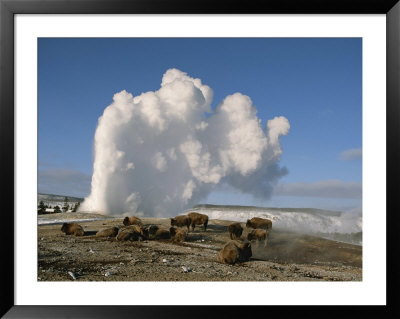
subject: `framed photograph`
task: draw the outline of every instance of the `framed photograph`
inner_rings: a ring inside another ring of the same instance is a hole
[[[1,108],[2,178],[6,186],[3,196],[4,209],[2,303],[1,314],[7,317],[132,317],[182,316],[193,312],[198,316],[245,315],[245,311],[306,314],[309,306],[332,306],[332,311],[349,314],[368,309],[348,306],[385,306],[373,309],[385,315],[399,311],[394,303],[393,252],[394,205],[399,117],[399,4],[395,1],[350,1],[346,3],[301,1],[254,3],[233,3],[227,8],[220,3],[189,4],[181,1],[29,1],[1,1]],[[281,306],[267,309],[248,306]]]

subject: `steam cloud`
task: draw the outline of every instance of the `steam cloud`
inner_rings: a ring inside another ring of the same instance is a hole
[[[211,106],[213,91],[199,79],[192,78],[182,71],[170,68],[163,76],[160,89],[134,96],[124,90],[114,95],[112,104],[105,109],[103,115],[99,118],[94,140],[94,163],[90,194],[81,206],[81,210],[98,211],[109,214],[120,214],[133,213],[137,215],[156,216],[174,215],[204,199],[212,190],[222,184],[226,184],[257,197],[268,198],[277,179],[287,173],[286,169],[278,166],[282,152],[279,137],[288,134],[290,126],[288,120],[281,116],[268,121],[264,132],[261,127],[261,120],[256,116],[257,111],[249,97],[238,93],[226,97],[212,113]]]

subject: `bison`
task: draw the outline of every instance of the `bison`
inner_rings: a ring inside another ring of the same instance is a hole
[[[204,230],[205,232],[207,227],[208,221],[208,216],[206,215],[194,212],[192,212],[188,214],[188,216],[191,220],[191,223],[192,231],[194,231],[195,225],[204,225]]]
[[[125,217],[123,221],[123,224],[126,226],[132,225],[136,225],[143,226],[143,224],[140,218],[133,216],[129,217]]]
[[[143,230],[143,235],[145,239],[150,240],[166,239],[170,239],[171,236],[170,231],[164,228],[160,228],[159,226],[155,225],[147,225]]]
[[[248,239],[249,241],[256,240],[258,246],[258,243],[262,240],[264,240],[264,248],[267,244],[269,232],[264,229],[253,229],[248,235]]]
[[[170,239],[171,237],[170,231],[166,229],[162,228],[160,228],[156,231],[155,236],[155,238],[153,238],[157,240],[160,239]]]
[[[219,253],[219,262],[229,264],[234,264],[237,262],[241,262],[248,261],[252,255],[251,247],[251,243],[247,242],[244,242],[236,240],[232,240],[225,245],[223,249]]]
[[[117,236],[119,230],[118,227],[110,227],[112,228],[107,228],[97,232],[96,235],[96,237],[113,237]]]
[[[61,231],[65,233],[67,235],[83,236],[84,234],[84,232],[83,227],[76,223],[64,223],[61,228]]]
[[[183,216],[177,216],[173,218],[171,218],[171,226],[183,227],[186,226],[189,232],[189,228],[191,224],[191,219],[190,217],[186,215],[181,215]]]
[[[185,240],[187,236],[187,231],[184,229],[172,227],[170,229],[170,233],[173,240],[173,241],[177,242],[181,242],[185,241]]]
[[[247,220],[246,225],[247,228],[252,228],[256,229],[256,228],[268,230],[272,229],[272,222],[271,220],[262,218],[255,217],[250,220]]]
[[[243,229],[240,223],[233,223],[229,225],[228,228],[230,239],[239,239],[242,234],[243,230]]]
[[[141,227],[137,225],[130,225],[130,226],[122,228],[118,231],[116,238],[117,241],[128,241],[126,240],[135,241],[142,240],[144,236],[143,231]]]
[[[155,237],[156,233],[159,228],[157,225],[146,225],[148,226],[144,227],[143,232],[144,238],[147,240],[155,239]]]

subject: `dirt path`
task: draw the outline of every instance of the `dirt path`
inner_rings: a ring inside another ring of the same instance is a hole
[[[38,226],[38,281],[45,281],[224,281],[362,281],[362,247],[301,234],[287,232],[277,229],[272,229],[267,247],[253,243],[252,248],[253,255],[250,261],[232,266],[218,263],[218,252],[229,239],[227,228],[230,221],[210,220],[206,233],[199,227],[189,234],[186,242],[179,244],[169,240],[130,242],[118,242],[112,239],[98,238],[94,236],[98,230],[112,226],[122,227],[122,219],[110,219],[84,222],[79,223],[85,228],[85,237],[68,236],[60,231],[61,224]],[[170,228],[169,219],[142,218],[144,224],[154,224]],[[247,237],[247,228],[242,235]]]

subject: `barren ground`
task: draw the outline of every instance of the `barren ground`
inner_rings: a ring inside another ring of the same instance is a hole
[[[252,242],[252,257],[249,261],[234,266],[218,263],[218,252],[229,239],[227,228],[231,221],[210,220],[206,232],[198,225],[194,231],[190,231],[187,240],[183,243],[174,243],[170,240],[131,242],[118,242],[114,239],[98,238],[94,236],[97,231],[112,226],[122,227],[122,218],[78,223],[84,227],[85,237],[66,236],[60,229],[62,225],[38,225],[38,281],[213,281],[362,281],[362,247],[297,233],[284,231],[279,229],[272,229],[267,247]],[[142,218],[143,224],[153,224],[170,228],[170,219]],[[242,223],[244,229],[243,236],[247,238],[248,231]],[[68,214],[70,218],[83,218],[74,214]],[[59,217],[63,214],[45,216],[45,218]]]

